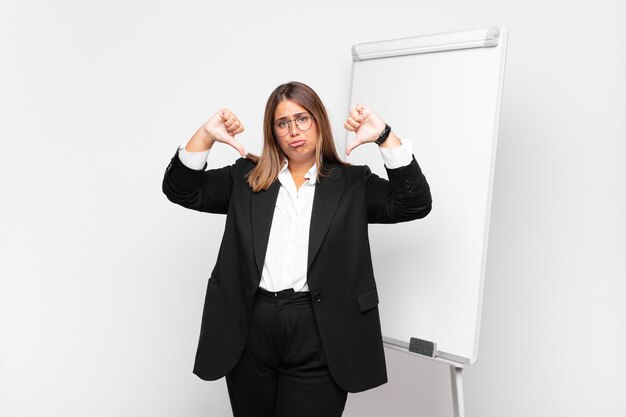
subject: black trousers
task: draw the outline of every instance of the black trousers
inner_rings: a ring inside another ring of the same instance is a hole
[[[324,358],[309,293],[295,292],[287,290],[274,294],[260,289],[255,298],[248,343],[237,366],[226,377],[228,390],[234,417],[329,417],[342,416],[348,394],[336,384],[329,373]]]

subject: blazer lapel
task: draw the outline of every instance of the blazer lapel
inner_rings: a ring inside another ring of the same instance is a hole
[[[331,172],[328,177],[321,177],[316,187],[313,204],[309,236],[308,262],[307,269],[310,269],[333,218],[342,194],[344,182],[342,171],[338,166],[330,166]]]
[[[280,187],[280,183],[277,179],[266,191],[253,192],[251,198],[251,208],[252,234],[255,259],[259,274],[261,276],[267,248],[270,231],[278,193]]]

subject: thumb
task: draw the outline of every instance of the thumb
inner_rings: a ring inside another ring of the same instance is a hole
[[[233,148],[235,148],[239,154],[239,155],[244,156],[246,156],[246,151],[243,147],[240,142],[235,141],[233,144]]]
[[[233,140],[229,142],[230,147],[231,146],[239,152],[242,157],[246,154],[245,150],[241,144],[237,141],[233,139]]]
[[[352,150],[360,145],[359,141],[358,140],[354,140],[347,145],[346,150],[346,155],[348,155],[349,156]]]

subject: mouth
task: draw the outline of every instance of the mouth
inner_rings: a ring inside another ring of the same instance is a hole
[[[301,139],[300,140],[296,140],[292,142],[289,143],[289,146],[293,148],[299,147],[305,144],[305,140]]]

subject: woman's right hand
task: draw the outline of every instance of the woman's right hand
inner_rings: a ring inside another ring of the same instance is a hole
[[[237,150],[241,156],[245,156],[245,151],[243,147],[235,138],[236,135],[244,131],[244,127],[236,115],[228,109],[221,109],[209,118],[207,122],[203,125],[190,141],[187,146],[187,150],[192,151],[209,149],[215,141],[227,144]]]

